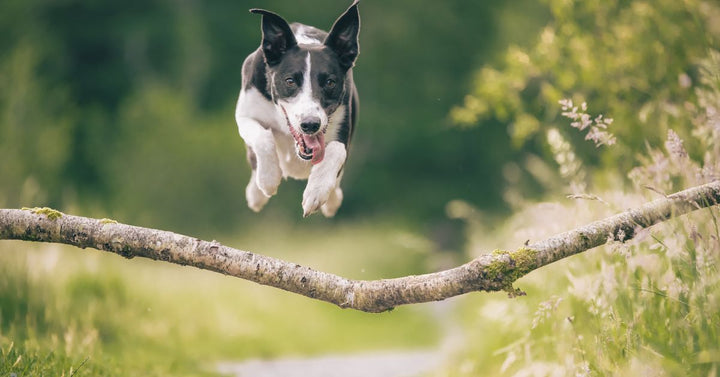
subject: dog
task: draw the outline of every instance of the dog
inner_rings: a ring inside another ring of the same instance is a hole
[[[298,22],[290,24],[277,14],[263,9],[251,9],[250,13],[261,14],[262,41],[260,47],[246,58],[242,67],[242,85],[235,113],[239,133],[246,145],[248,161],[252,169],[249,183],[245,189],[249,209],[259,213],[277,190],[282,178],[307,179],[302,201],[303,217],[307,216],[320,210],[326,218],[334,216],[342,203],[343,195],[340,185],[350,142],[356,122],[359,103],[357,91],[353,81],[352,69],[359,54],[358,38],[360,26],[357,0],[333,23],[330,33]]]

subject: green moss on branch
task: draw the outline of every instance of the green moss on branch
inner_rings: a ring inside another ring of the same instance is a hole
[[[537,251],[533,249],[523,247],[514,251],[496,250],[492,252],[493,260],[486,268],[487,278],[500,283],[504,286],[506,291],[518,293],[518,291],[512,288],[512,283],[521,277],[529,273],[537,267]]]
[[[34,214],[40,214],[45,215],[48,219],[53,220],[60,219],[63,215],[63,213],[54,209],[47,207],[36,207],[32,208],[24,207],[21,209],[26,210],[27,210],[33,213]]]

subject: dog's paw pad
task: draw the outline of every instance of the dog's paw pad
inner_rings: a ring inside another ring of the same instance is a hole
[[[331,189],[324,188],[320,187],[307,187],[303,195],[302,207],[303,209],[303,216],[306,217],[318,211],[322,205],[323,205],[327,202],[330,195]]]
[[[316,212],[320,207],[321,203],[317,200],[314,198],[306,200],[303,200],[302,206],[303,210],[303,217],[306,217]]]

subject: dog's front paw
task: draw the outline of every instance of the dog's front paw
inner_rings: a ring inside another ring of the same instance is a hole
[[[248,206],[252,211],[256,212],[260,212],[267,203],[269,201],[270,197],[264,194],[259,188],[256,181],[256,175],[254,171],[249,182],[246,188],[246,197]]]
[[[338,187],[340,182],[341,170],[346,158],[346,151],[345,147],[341,142],[333,141],[327,144],[325,154],[325,158],[320,164],[313,166],[312,170],[308,179],[308,183],[304,192],[302,204],[304,216],[307,216],[315,212],[322,207],[323,213],[326,217],[332,217],[337,210],[342,200],[342,192]]]
[[[257,187],[265,196],[270,197],[276,194],[282,178],[282,171],[280,167],[277,155],[275,151],[275,145],[272,141],[254,149],[257,157],[256,178]]]
[[[303,194],[302,209],[303,207],[303,216],[305,217],[316,212],[322,206],[328,201],[331,193],[335,188],[333,184],[312,184],[311,181],[306,188]]]
[[[277,161],[268,163],[264,166],[258,160],[258,165],[257,186],[265,196],[270,197],[276,194],[282,178],[282,173]]]

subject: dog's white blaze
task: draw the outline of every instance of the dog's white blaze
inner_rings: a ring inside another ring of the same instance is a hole
[[[298,94],[291,98],[278,100],[278,104],[284,108],[286,112],[291,125],[296,131],[301,132],[300,125],[303,119],[310,117],[316,117],[320,119],[320,127],[322,131],[328,124],[328,117],[319,102],[315,100],[312,92],[311,71],[311,59],[309,51],[305,61],[306,65],[303,75],[303,83]]]
[[[321,44],[321,41],[317,39],[310,37],[307,33],[307,29],[306,27],[302,25],[298,27],[297,31],[294,35],[296,40],[299,44]]]

